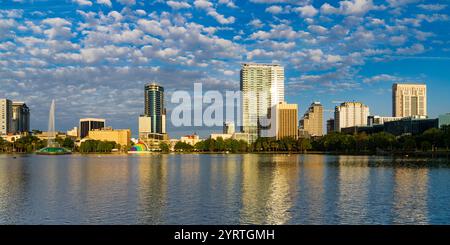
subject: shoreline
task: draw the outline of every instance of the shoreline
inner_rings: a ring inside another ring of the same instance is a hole
[[[274,152],[270,151],[264,152],[238,152],[234,153],[230,152],[194,152],[169,152],[165,153],[161,152],[153,152],[144,154],[121,152],[120,153],[116,152],[106,153],[108,152],[86,153],[73,152],[69,155],[87,155],[85,156],[93,155],[128,156],[134,156],[157,155],[191,155],[195,154],[202,155],[200,154],[232,155],[258,154],[265,155],[321,155],[344,156],[387,156],[394,157],[417,158],[450,158],[450,151],[426,152],[385,152],[381,153],[365,152],[329,152],[319,151],[297,152],[280,151]],[[30,153],[22,152],[0,152],[0,155],[39,155],[35,152]]]

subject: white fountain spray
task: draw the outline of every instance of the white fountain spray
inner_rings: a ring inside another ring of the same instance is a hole
[[[48,130],[48,137],[47,146],[50,147],[54,147],[55,145],[56,134],[55,127],[55,100],[53,99],[51,104],[49,113]]]

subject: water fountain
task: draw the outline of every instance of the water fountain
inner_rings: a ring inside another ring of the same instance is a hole
[[[55,100],[52,100],[52,102],[50,108],[48,125],[47,140],[47,147],[43,148],[36,152],[37,154],[48,155],[58,155],[69,154],[72,152],[71,151],[67,149],[60,146],[56,141],[55,119]]]

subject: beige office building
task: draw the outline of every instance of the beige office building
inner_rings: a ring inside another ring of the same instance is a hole
[[[111,128],[104,128],[102,129],[98,129],[90,130],[88,136],[88,138],[93,140],[108,141],[113,141],[125,148],[129,146],[130,145],[131,137],[131,130],[129,129],[121,129],[115,130]]]
[[[148,138],[148,135],[152,133],[151,121],[151,117],[146,115],[142,115],[139,117],[138,128],[139,137],[140,139],[144,139]]]
[[[335,111],[335,120],[334,124],[335,128],[335,132],[341,132],[341,128],[345,128],[357,126],[367,126],[367,121],[370,114],[369,107],[359,102],[343,102],[340,106],[336,106]]]
[[[300,128],[307,132],[310,136],[323,136],[323,107],[320,102],[316,102],[312,103],[308,110],[300,121]]]
[[[392,88],[393,112],[393,117],[404,117],[423,116],[427,116],[427,86],[424,84],[394,84]]]
[[[276,105],[272,107],[272,116],[270,129],[267,136],[270,137],[274,137],[278,140],[287,137],[291,137],[297,139],[298,137],[298,108],[297,104],[288,104],[284,102],[281,102]]]
[[[270,118],[269,112],[271,108],[284,100],[284,69],[281,65],[275,64],[261,64],[247,63],[242,65],[240,75],[240,87],[242,94],[242,122],[241,131],[244,133],[248,133],[252,143],[258,136],[261,136],[261,126],[260,121]]]

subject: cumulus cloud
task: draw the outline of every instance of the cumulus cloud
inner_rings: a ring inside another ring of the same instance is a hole
[[[206,0],[195,0],[194,3],[194,5],[196,8],[207,9],[211,8],[213,5],[212,3]]]
[[[192,6],[186,2],[182,1],[167,1],[166,3],[173,9],[177,9],[176,10],[185,8],[189,8]]]
[[[215,89],[230,88],[239,89],[238,75],[240,63],[244,61],[278,63],[285,64],[286,70],[287,91],[295,91],[314,88],[313,93],[334,92],[353,90],[379,82],[400,79],[381,70],[380,74],[367,77],[359,73],[365,64],[380,61],[387,62],[396,58],[412,58],[429,51],[446,51],[447,40],[444,31],[434,26],[438,22],[444,26],[449,19],[444,6],[424,3],[410,6],[415,11],[407,12],[398,1],[390,1],[389,6],[374,6],[379,1],[359,0],[342,0],[336,3],[317,5],[317,1],[273,0],[256,0],[244,3],[261,11],[250,12],[246,9],[238,7],[243,1],[221,0],[214,1],[202,0],[191,1],[181,0],[160,1],[149,6],[140,4],[144,1],[130,1],[90,0],[94,6],[77,6],[71,1],[63,2],[74,9],[70,13],[49,13],[43,10],[33,14],[19,9],[0,10],[0,97],[9,96],[13,99],[21,99],[34,106],[33,121],[39,121],[40,108],[47,108],[50,96],[57,98],[61,104],[61,125],[71,125],[77,122],[73,118],[97,113],[112,121],[124,122],[126,128],[133,124],[120,119],[134,117],[142,112],[142,86],[150,80],[159,80],[168,91],[181,88],[190,90],[193,81],[203,81],[205,87]],[[367,12],[385,8],[403,10],[388,16],[382,11]],[[97,107],[96,104],[115,104],[114,109]]]
[[[398,48],[396,51],[397,54],[404,55],[412,55],[419,54],[425,52],[425,49],[423,45],[421,44],[415,44],[413,45],[408,47],[402,48]]]
[[[92,2],[88,0],[72,0],[72,2],[76,3],[81,6],[92,6]]]
[[[97,2],[96,0],[97,4],[102,4],[107,6],[112,7],[112,4],[110,0],[97,0]]]
[[[72,23],[67,20],[59,17],[55,17],[57,18],[49,18],[42,20],[42,22],[40,23],[52,26],[70,26],[71,24]]]
[[[224,5],[225,5],[230,8],[237,8],[237,7],[233,1],[231,0],[219,0],[218,3]]]
[[[398,82],[402,80],[402,78],[399,78],[399,77],[387,74],[381,74],[377,75],[363,79],[363,82],[366,83],[386,82],[395,83],[393,82]]]
[[[128,6],[134,5],[136,4],[136,0],[117,0],[118,2],[124,5],[130,5]]]
[[[279,6],[275,5],[274,5],[272,6],[271,6],[265,9],[267,10],[264,11],[268,12],[272,14],[278,14],[282,12],[283,10],[283,8]]]
[[[318,10],[311,5],[305,5],[307,6],[299,7],[295,8],[295,12],[296,11],[303,17],[314,17],[318,12]]]
[[[445,4],[421,4],[417,5],[419,8],[430,11],[439,11],[444,9],[448,6]]]
[[[206,0],[196,0],[195,2],[194,0],[194,5],[196,8],[205,10],[209,16],[213,17],[215,20],[221,24],[228,25],[226,24],[231,24],[235,22],[235,17],[233,16],[226,17],[223,15],[218,13],[214,7],[213,9],[213,4],[210,2]]]
[[[339,7],[334,7],[331,5],[327,3],[323,4],[320,9],[322,14],[333,14],[354,15],[362,15],[373,9],[377,9],[380,7],[376,7],[373,3],[372,0],[346,0],[344,1],[340,1],[339,3]]]

